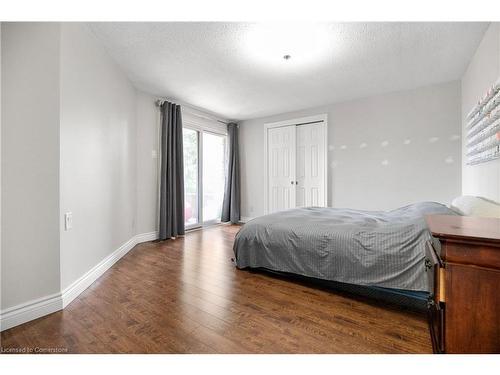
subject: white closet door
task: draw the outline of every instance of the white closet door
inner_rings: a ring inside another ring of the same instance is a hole
[[[297,168],[296,207],[321,206],[325,206],[325,160],[325,144],[324,139],[326,135],[324,129],[324,123],[320,123],[301,125],[297,126]]]
[[[268,212],[270,213],[295,207],[296,201],[295,187],[296,159],[296,125],[268,129],[268,204]]]

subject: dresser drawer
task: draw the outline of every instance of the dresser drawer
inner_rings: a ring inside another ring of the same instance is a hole
[[[466,243],[451,241],[443,241],[444,253],[446,262],[450,262],[459,264],[474,265],[495,269],[500,269],[500,247],[491,246],[474,243]]]

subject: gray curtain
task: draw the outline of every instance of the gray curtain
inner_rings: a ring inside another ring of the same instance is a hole
[[[230,123],[228,126],[228,158],[226,178],[222,214],[221,221],[224,222],[238,223],[240,220],[240,182],[239,159],[238,130],[238,125],[234,123]]]
[[[169,102],[165,102],[160,106],[161,114],[161,164],[160,187],[159,239],[163,240],[185,234],[184,219],[184,182],[183,159],[183,144],[181,106]]]

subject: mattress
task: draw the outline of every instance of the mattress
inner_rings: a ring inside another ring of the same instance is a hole
[[[234,244],[235,261],[237,268],[261,268],[273,271],[289,273],[307,277],[350,284],[412,291],[429,292],[429,287],[424,268],[425,242],[432,239],[423,215],[430,214],[458,214],[442,204],[431,202],[421,202],[390,211],[365,211],[349,209],[314,207],[293,209],[267,215],[251,220],[242,227],[236,236]]]

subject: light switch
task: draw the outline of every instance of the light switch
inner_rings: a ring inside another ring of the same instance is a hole
[[[65,214],[65,231],[72,229],[72,212],[68,212],[66,213]]]
[[[152,150],[151,153],[151,157],[154,159],[156,159],[158,155],[157,152],[157,150]]]

